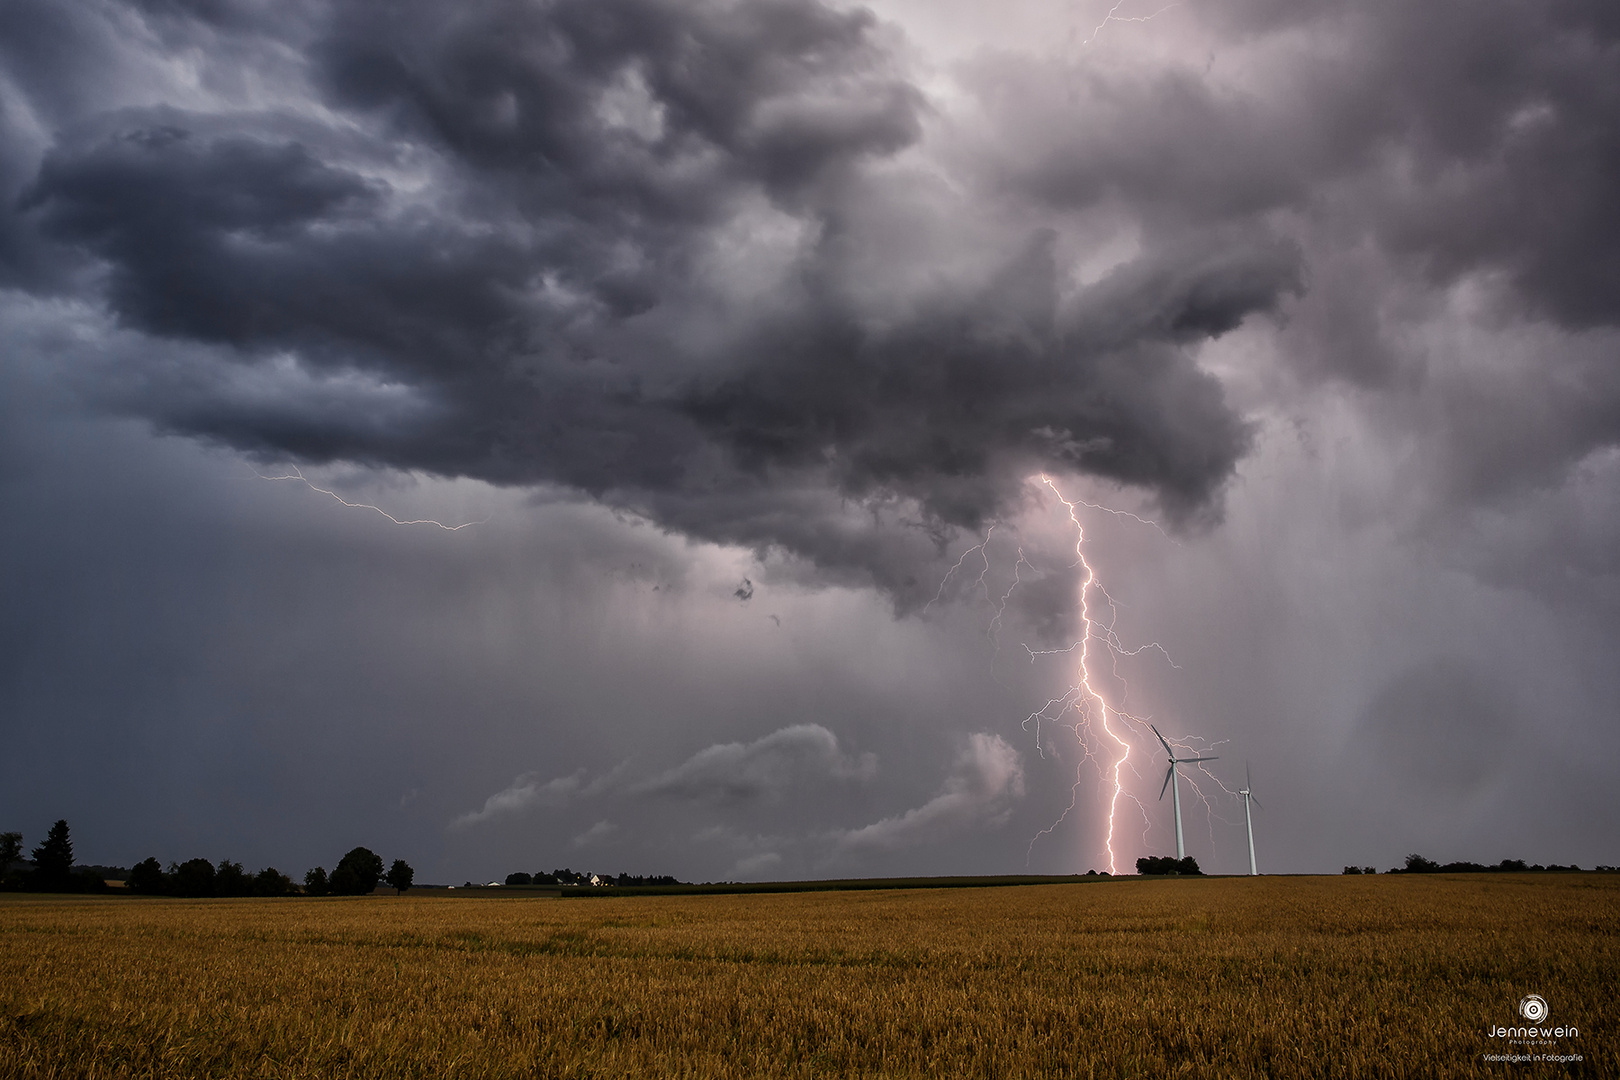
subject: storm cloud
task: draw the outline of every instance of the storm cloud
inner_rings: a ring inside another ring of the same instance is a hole
[[[1335,4],[1232,0],[1154,8],[910,0],[296,0],[16,0],[0,9],[0,475],[8,505],[2,675],[9,792],[62,790],[81,746],[155,755],[174,835],[204,835],[190,807],[245,798],[232,769],[331,815],[395,806],[389,829],[440,838],[447,881],[532,844],[689,858],[708,875],[939,869],[958,851],[1066,868],[1099,860],[1096,749],[1029,720],[1073,680],[1076,586],[1092,570],[1108,581],[1112,689],[1170,733],[1255,746],[1268,804],[1312,806],[1273,824],[1291,866],[1314,866],[1331,834],[1355,863],[1392,857],[1348,825],[1366,790],[1384,794],[1377,829],[1494,862],[1497,837],[1569,835],[1555,862],[1593,851],[1592,764],[1578,752],[1612,712],[1620,533],[1620,15],[1600,0]],[[294,470],[396,518],[480,522],[434,542],[265,478]],[[1534,830],[1509,809],[1502,746],[1536,747],[1518,770],[1553,791]],[[1435,789],[1470,808],[1449,820],[1416,787],[1461,741],[1457,771]],[[1220,851],[1221,808],[1188,834]],[[88,762],[85,784],[124,773]]]
[[[1301,283],[1297,248],[1263,229],[1225,238],[1174,237],[1077,292],[1067,287],[1050,228],[1000,225],[978,265],[940,274],[932,246],[965,238],[956,218],[984,216],[977,191],[950,195],[923,168],[931,106],[901,60],[898,31],[868,14],[800,0],[739,4],[616,0],[610,3],[309,6],[289,29],[309,63],[275,108],[220,99],[73,111],[18,194],[8,227],[80,268],[39,283],[93,298],[161,355],[170,341],[207,348],[113,376],[112,404],[174,431],[312,464],[339,460],[512,484],[561,483],[700,538],[782,550],[903,594],[927,537],[978,526],[1018,505],[1021,479],[1041,469],[1086,472],[1142,488],[1176,520],[1218,519],[1220,492],[1248,444],[1248,427],[1184,350],[1272,310]],[[262,25],[226,5],[192,17],[192,32],[270,50]],[[926,243],[891,247],[878,222],[908,188],[932,189],[903,227]],[[359,384],[396,400],[383,414],[320,407],[322,390]],[[184,12],[108,7],[103,15],[172,35]],[[66,89],[40,74],[27,91],[57,106]],[[300,391],[242,393],[240,371]]]

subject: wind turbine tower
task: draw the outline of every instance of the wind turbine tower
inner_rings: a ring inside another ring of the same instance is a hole
[[[1177,758],[1174,750],[1154,725],[1149,724],[1151,729],[1164,747],[1168,755],[1169,766],[1159,799],[1162,800],[1165,789],[1173,786],[1173,800],[1176,841],[1176,857],[1178,861],[1185,858],[1184,844],[1177,767],[1180,764],[1198,763],[1217,760],[1217,757]]]
[[[1252,825],[1252,817],[1250,807],[1252,796],[1252,781],[1250,777],[1248,764],[1246,762],[1246,772],[1245,787],[1239,791],[1245,802],[1245,813],[1248,837],[1251,876],[1258,876],[1256,863]],[[1253,805],[1259,805],[1256,799]]]

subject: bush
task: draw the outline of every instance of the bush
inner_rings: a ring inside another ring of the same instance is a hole
[[[261,896],[276,897],[294,895],[297,891],[291,878],[272,867],[267,867],[258,872],[252,880],[252,891],[254,895]]]
[[[1167,875],[1202,876],[1202,872],[1191,855],[1179,860],[1166,856],[1139,858],[1136,863],[1138,874],[1145,875]]]
[[[106,881],[98,870],[86,867],[81,867],[73,871],[69,879],[69,890],[75,892],[103,892],[109,890]]]
[[[153,857],[138,863],[131,869],[126,888],[133,892],[145,895],[164,895],[169,892],[170,883],[157,859]]]
[[[170,887],[174,895],[185,897],[210,897],[216,895],[215,888],[216,870],[207,859],[195,858],[177,866],[172,864],[169,871]]]
[[[23,836],[18,832],[0,833],[0,888],[13,887],[18,883],[9,876],[10,867],[21,860]]]
[[[246,874],[242,864],[222,859],[215,870],[215,895],[222,897],[243,897],[253,895],[254,889],[254,881]]]
[[[330,895],[340,896],[361,895],[369,891],[365,889],[359,876],[353,867],[340,864],[332,873],[328,881],[328,891]]]
[[[530,874],[521,872],[515,872],[507,876],[504,883],[509,886],[527,886],[534,884],[534,879]]]

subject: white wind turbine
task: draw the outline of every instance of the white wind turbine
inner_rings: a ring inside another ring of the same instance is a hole
[[[1165,789],[1171,787],[1174,783],[1173,802],[1176,837],[1176,857],[1179,862],[1185,857],[1177,768],[1178,764],[1190,764],[1217,760],[1217,757],[1176,758],[1174,750],[1154,725],[1149,726],[1164,747],[1168,755],[1169,766],[1159,799],[1162,800]]]
[[[1245,813],[1248,836],[1251,876],[1258,876],[1256,863],[1250,806],[1252,798],[1252,782],[1248,765],[1246,761],[1245,776],[1245,787],[1239,791],[1245,802]],[[1258,801],[1253,799],[1254,806],[1259,806]]]

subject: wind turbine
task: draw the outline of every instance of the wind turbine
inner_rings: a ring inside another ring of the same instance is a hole
[[[1149,726],[1164,747],[1168,755],[1169,766],[1159,799],[1162,800],[1165,789],[1174,784],[1173,799],[1176,840],[1176,855],[1178,862],[1185,857],[1177,768],[1179,764],[1197,763],[1217,760],[1217,757],[1176,758],[1174,750],[1154,725]]]
[[[1248,763],[1246,761],[1245,776],[1245,787],[1239,791],[1245,802],[1245,813],[1248,836],[1251,876],[1259,876],[1256,865],[1250,806],[1252,795],[1251,789],[1252,785]],[[1254,805],[1259,806],[1258,802],[1254,799]]]

